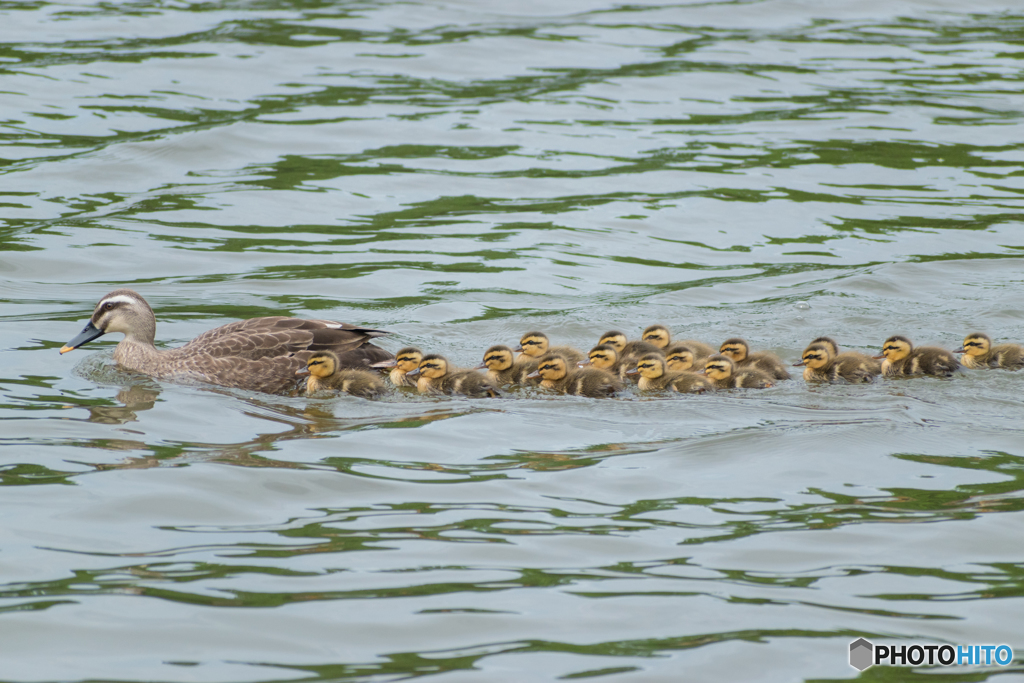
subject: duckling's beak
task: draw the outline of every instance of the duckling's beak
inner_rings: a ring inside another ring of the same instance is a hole
[[[514,348],[514,352],[520,353],[524,351],[522,345],[517,345],[515,349]]]
[[[625,374],[630,375],[634,375],[639,374],[639,370],[636,368],[631,368],[625,372]]]
[[[488,368],[487,367],[486,363],[483,363],[479,365],[474,367],[473,369],[479,370],[484,369]]]
[[[377,362],[369,365],[369,367],[374,368],[388,368],[395,367],[397,363],[396,359],[392,358],[387,360]]]
[[[793,362],[793,367],[797,367],[804,366],[805,364],[804,360],[801,360],[801,361],[794,363]]]
[[[589,360],[581,361],[580,360],[577,364],[577,368],[578,367],[582,368],[589,365],[592,365],[592,361],[588,359]]]
[[[308,376],[311,374],[308,368],[303,368],[301,369],[296,371],[295,374],[297,376]]]
[[[406,373],[406,377],[416,375],[420,373],[420,368],[416,368]]]
[[[91,320],[90,320],[82,331],[75,337],[64,345],[60,350],[61,354],[71,351],[105,334],[105,332],[96,327]]]
[[[965,347],[961,346],[953,351],[953,353],[959,354],[963,354],[967,352],[966,351]]]
[[[882,354],[880,355],[872,356],[873,359],[884,359],[886,355]]]
[[[526,375],[526,378],[531,379],[540,377],[540,373],[539,370],[533,372]]]

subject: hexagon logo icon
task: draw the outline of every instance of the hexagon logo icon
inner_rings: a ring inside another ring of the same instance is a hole
[[[850,643],[849,650],[849,664],[860,671],[862,671],[873,665],[873,644],[862,637]]]

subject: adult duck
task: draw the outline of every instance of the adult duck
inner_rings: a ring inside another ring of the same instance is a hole
[[[141,295],[130,289],[118,289],[101,298],[84,330],[60,349],[62,355],[107,333],[119,332],[125,335],[114,350],[114,360],[124,368],[170,381],[198,381],[229,387],[273,393],[287,393],[295,389],[297,371],[304,369],[310,356],[319,351],[332,351],[337,355],[340,367],[360,367],[393,358],[391,353],[370,343],[371,339],[388,333],[328,320],[314,320],[277,316],[255,318],[234,322],[205,332],[183,346],[166,350],[155,347],[156,318],[150,306]]]

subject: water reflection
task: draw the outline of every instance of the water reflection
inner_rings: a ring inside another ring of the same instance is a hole
[[[135,385],[120,390],[116,395],[115,399],[123,405],[119,406],[88,406],[89,421],[101,424],[122,424],[138,421],[137,413],[152,409],[155,405],[160,394],[160,389],[149,386]]]

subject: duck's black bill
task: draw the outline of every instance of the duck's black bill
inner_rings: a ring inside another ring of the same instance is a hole
[[[78,335],[64,345],[60,350],[61,354],[71,351],[103,335],[105,332],[94,326],[91,320]]]

